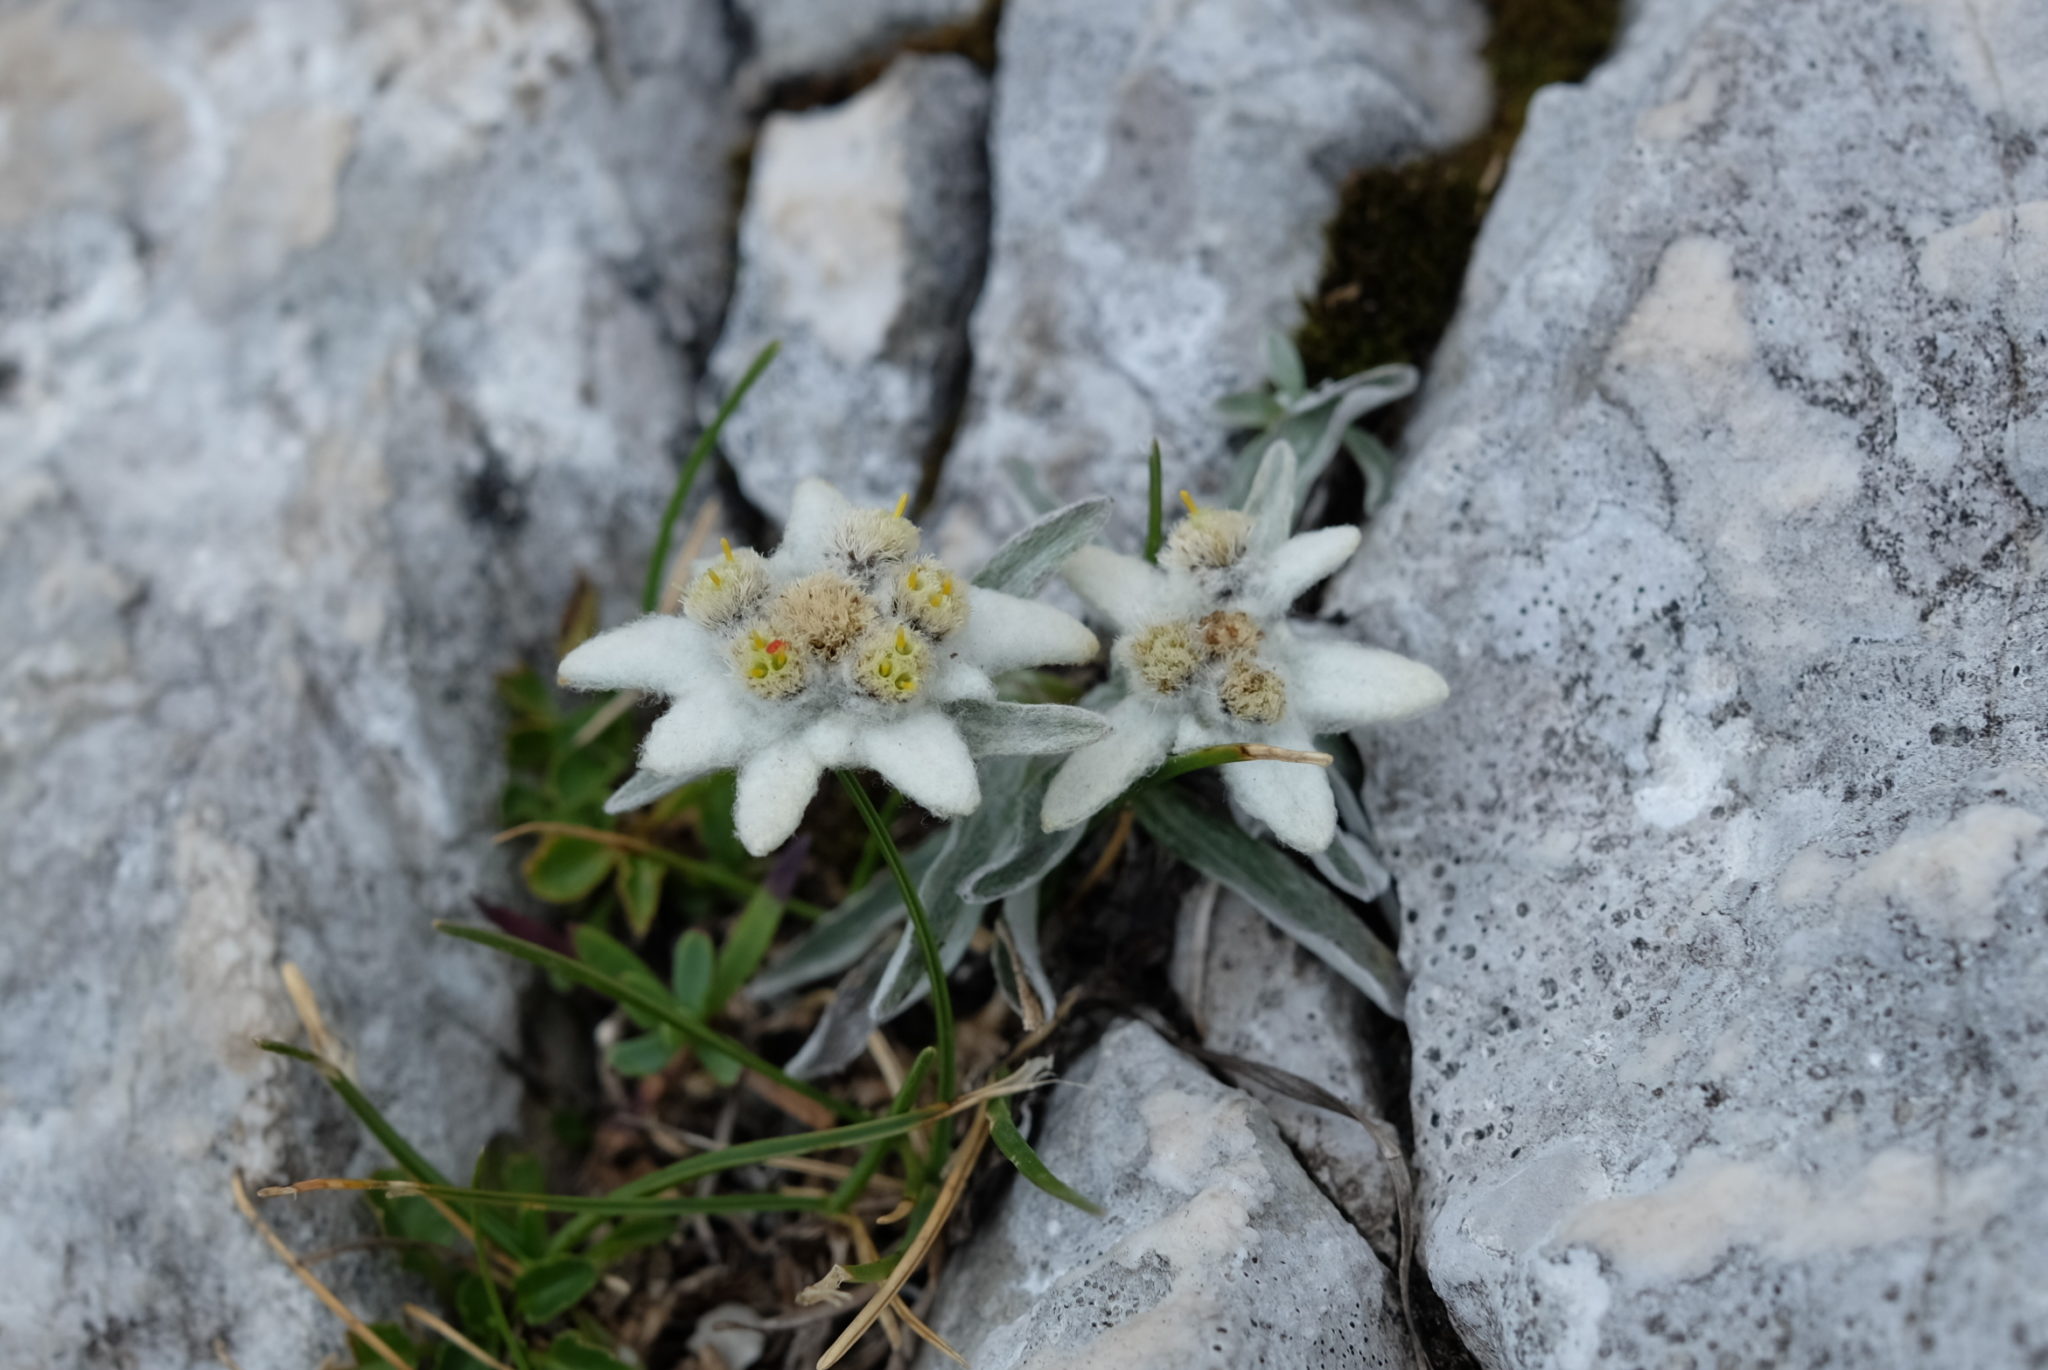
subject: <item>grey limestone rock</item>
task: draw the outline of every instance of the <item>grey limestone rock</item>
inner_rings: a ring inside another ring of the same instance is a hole
[[[958,27],[975,21],[987,0],[735,0],[735,8],[748,27],[752,45],[740,78],[742,86],[758,89],[795,77],[835,73],[885,55],[894,46],[918,34]]]
[[[1190,894],[1181,911],[1173,964],[1175,988],[1201,1028],[1204,1047],[1293,1073],[1376,1117],[1387,1114],[1367,1035],[1375,1030],[1363,995],[1239,897],[1206,882]],[[1371,1136],[1350,1118],[1247,1084],[1321,1187],[1384,1254],[1397,1251],[1398,1233],[1393,1181]]]
[[[893,62],[884,77],[839,107],[771,116],[761,129],[740,229],[740,259],[732,309],[709,368],[721,392],[703,397],[710,410],[769,341],[780,341],[782,352],[723,432],[722,444],[748,497],[778,520],[787,515],[791,489],[804,476],[825,476],[855,500],[881,505],[917,490],[956,413],[966,354],[966,319],[982,279],[988,224],[986,157],[987,81],[971,63],[957,56],[906,56]]]
[[[1476,53],[1484,33],[1478,6],[1463,0],[1193,0],[1132,0],[1010,0],[1002,15],[991,146],[995,214],[988,280],[972,321],[973,358],[967,416],[940,485],[953,543],[966,547],[1014,532],[1027,511],[1011,490],[1010,462],[1023,461],[1055,500],[1114,494],[1120,535],[1144,528],[1147,443],[1159,437],[1174,479],[1203,495],[1222,488],[1225,435],[1210,411],[1216,400],[1259,379],[1266,330],[1291,326],[1320,266],[1323,229],[1346,173],[1457,140],[1484,118],[1488,87]]]
[[[1439,714],[1361,740],[1374,765],[1369,806],[1405,905],[1426,1266],[1470,1342],[1490,1366],[2038,1365],[2048,1353],[2048,1019],[2048,723],[2041,676],[2048,647],[2048,406],[2048,27],[2038,6],[1844,1],[1648,0],[1619,54],[1584,87],[1541,94],[1477,249],[1459,319],[1439,355],[1397,495],[1332,602],[1370,635],[1440,666],[1454,692]]]
[[[1388,1293],[1389,1279],[1370,1249],[1303,1172],[1262,1107],[1247,1095],[1221,1084],[1141,1024],[1116,1027],[1069,1072],[1071,1086],[1053,1086],[1039,1151],[1053,1172],[1106,1207],[1107,1215],[1096,1219],[1017,1181],[994,1218],[948,1265],[934,1324],[979,1370],[1110,1370],[1230,1370],[1255,1365],[1277,1370],[1342,1370],[1410,1365],[1405,1331]]]
[[[384,1158],[309,1072],[256,1051],[256,1036],[298,1036],[278,968],[295,961],[356,1053],[360,1081],[429,1155],[458,1170],[514,1112],[518,1086],[498,1060],[518,1039],[509,965],[434,937],[429,919],[462,911],[483,870],[501,776],[493,672],[544,652],[578,567],[615,575],[646,547],[692,402],[684,347],[720,305],[729,230],[724,168],[739,131],[722,108],[723,30],[715,4],[535,3],[161,5],[106,3],[12,8],[0,21],[0,75],[9,132],[0,160],[0,774],[0,1229],[0,1361],[20,1366],[218,1366],[215,1343],[247,1367],[315,1365],[342,1333],[234,1213],[228,1182],[364,1171]],[[359,1206],[305,1202],[267,1212],[303,1248],[360,1228]],[[366,1314],[389,1315],[382,1258],[353,1255],[321,1268]]]

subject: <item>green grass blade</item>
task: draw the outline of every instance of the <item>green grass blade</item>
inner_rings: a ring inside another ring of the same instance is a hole
[[[827,1201],[826,1212],[843,1213],[864,1191],[889,1149],[882,1140],[870,1144],[853,1168]],[[906,1114],[935,1064],[936,1053],[933,1047],[925,1047],[916,1057],[889,1109],[889,1117],[897,1117]]]
[[[780,1157],[886,1141],[908,1133],[939,1118],[945,1107],[935,1105],[910,1113],[891,1115],[841,1127],[741,1143],[687,1158],[636,1179],[602,1197],[607,1200],[638,1200],[703,1176]],[[550,1252],[565,1251],[595,1228],[597,1220],[578,1220],[566,1225],[551,1242]]]
[[[435,929],[453,937],[485,946],[527,961],[611,998],[630,1009],[638,1009],[672,1028],[698,1048],[713,1050],[854,1122],[864,1120],[864,1111],[806,1082],[798,1080],[731,1039],[681,1011],[665,994],[653,994],[615,979],[584,963],[532,943],[487,929],[436,921]]]
[[[492,1321],[501,1338],[504,1350],[519,1370],[530,1370],[524,1346],[515,1334],[501,1302],[491,1270],[489,1243],[484,1234],[483,1211],[473,1205],[470,1211],[472,1235],[476,1253],[478,1272],[485,1290]]]
[[[722,429],[749,390],[779,351],[779,342],[770,342],[756,357],[719,409],[712,422],[697,439],[687,456],[661,520],[656,543],[647,570],[643,592],[643,612],[653,612],[658,606],[675,526],[703,462],[715,445]]]
[[[590,1216],[594,1223],[610,1217],[748,1212],[819,1211],[826,1202],[826,1196],[815,1194],[732,1193],[661,1198],[568,1195],[510,1190],[490,1190],[402,1181],[333,1181],[315,1188],[312,1181],[296,1192],[301,1197],[318,1192],[384,1192],[392,1199],[433,1198],[452,1203],[533,1212],[558,1212]],[[911,1127],[929,1120],[923,1118],[912,1120]]]
[[[771,949],[786,903],[763,884],[750,896],[730,931],[716,959],[714,976],[705,1013],[716,1013],[753,975]]]
[[[1146,562],[1155,563],[1163,540],[1163,477],[1161,449],[1156,437],[1151,446],[1148,458],[1148,516],[1144,550]]]
[[[260,1049],[314,1066],[329,1086],[400,1167],[416,1181],[448,1185],[448,1177],[419,1153],[348,1076],[317,1054],[280,1041],[259,1038]],[[502,1245],[511,1245],[511,1234],[499,1216],[493,1213],[491,1237]]]
[[[1015,1124],[1006,1098],[997,1097],[989,1103],[990,1139],[1023,1177],[1048,1194],[1095,1216],[1102,1216],[1105,1210],[1097,1203],[1071,1187],[1054,1175],[1025,1139]]]

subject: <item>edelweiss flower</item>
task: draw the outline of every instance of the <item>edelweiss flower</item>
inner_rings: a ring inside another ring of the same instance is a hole
[[[1078,709],[996,704],[992,675],[1019,667],[1085,662],[1099,650],[1095,635],[1072,617],[1049,606],[968,584],[933,557],[918,557],[919,530],[897,510],[854,509],[831,485],[809,479],[797,487],[781,547],[770,557],[728,545],[697,572],[677,614],[655,614],[602,634],[572,650],[559,667],[562,684],[585,689],[641,689],[673,700],[643,743],[639,771],[605,805],[613,814],[649,803],[701,774],[737,767],[735,827],[748,850],[766,855],[795,831],[824,767],[866,767],[878,772],[906,796],[942,818],[972,812],[980,801],[974,754],[1063,750],[1106,733],[1106,726]]]
[[[1061,574],[1119,633],[1112,659],[1129,692],[1108,714],[1113,732],[1070,756],[1052,781],[1042,812],[1043,827],[1052,832],[1084,821],[1175,752],[1234,742],[1255,742],[1306,750],[1317,734],[1406,718],[1433,708],[1448,696],[1447,684],[1432,668],[1394,653],[1350,642],[1308,624],[1290,625],[1286,610],[1303,592],[1338,569],[1355,551],[1362,535],[1356,526],[1330,527],[1290,537],[1297,462],[1292,448],[1282,442],[1269,450],[1241,510],[1199,508],[1184,494],[1190,514],[1173,529],[1155,565],[1091,545],[1067,560]],[[1330,845],[1336,826],[1334,799],[1320,767],[1282,761],[1246,761],[1223,767],[1224,781],[1237,805],[1293,848],[1316,853]]]

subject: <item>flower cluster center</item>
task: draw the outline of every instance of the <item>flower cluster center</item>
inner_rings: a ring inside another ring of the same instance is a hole
[[[894,512],[867,508],[846,513],[829,531],[823,548],[823,567],[793,579],[777,579],[769,561],[750,549],[734,549],[729,543],[693,578],[680,606],[684,615],[717,637],[737,678],[753,695],[770,700],[857,695],[898,707],[926,693],[938,643],[963,628],[969,616],[968,590],[938,558],[918,556],[919,534],[899,505]]]
[[[1285,716],[1286,685],[1277,671],[1260,659],[1258,650],[1265,635],[1255,620],[1243,611],[1220,609],[1192,619],[1172,619],[1155,623],[1123,639],[1118,645],[1131,676],[1144,688],[1163,696],[1178,697],[1194,691],[1208,691],[1226,715],[1246,723],[1271,726]]]

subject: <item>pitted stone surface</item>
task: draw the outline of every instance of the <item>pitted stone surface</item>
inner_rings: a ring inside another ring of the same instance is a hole
[[[218,1367],[215,1340],[243,1366],[316,1365],[343,1335],[233,1211],[228,1180],[363,1172],[385,1160],[311,1073],[256,1051],[254,1037],[298,1035],[278,969],[296,961],[357,1056],[360,1081],[425,1152],[460,1172],[492,1130],[512,1123],[518,1087],[498,1058],[518,1044],[512,968],[428,931],[478,886],[501,778],[493,672],[546,652],[578,567],[614,577],[646,548],[692,403],[686,347],[722,304],[734,122],[723,112],[724,28],[714,3],[205,4],[22,6],[0,20],[0,87],[9,105],[0,168],[0,718],[0,865],[9,891],[0,947],[0,1361],[26,1366]],[[304,1203],[266,1211],[303,1249],[360,1231],[357,1205]],[[356,1255],[320,1268],[366,1314],[391,1314],[388,1262]]]
[[[2042,523],[2048,264],[2038,207],[2048,203],[2048,27],[2025,5],[1655,0],[1642,6],[1622,51],[1583,88],[1542,93],[1479,244],[1460,317],[1437,360],[1399,491],[1331,602],[1367,633],[1442,668],[1454,694],[1439,714],[1367,738],[1373,818],[1404,902],[1426,1265],[1468,1340],[1494,1367],[2034,1364],[2048,1353],[2048,1140],[2048,1026],[2038,994],[2048,962],[2048,733],[2040,698],[2048,634],[2048,547]]]
[[[948,1266],[934,1325],[979,1370],[1109,1370],[1234,1370],[1249,1365],[1281,1370],[1347,1370],[1411,1365],[1406,1337],[1385,1272],[1366,1243],[1313,1185],[1257,1101],[1218,1082],[1142,1025],[1116,1027],[1068,1073],[1073,1087],[1053,1086],[1039,1150],[1049,1169],[1108,1210],[1095,1219],[1018,1180],[994,1217]],[[943,1363],[927,1351],[924,1365]]]
[[[972,323],[974,359],[966,421],[940,484],[953,542],[965,549],[1015,531],[1029,508],[1012,492],[1011,462],[1022,461],[1053,499],[1115,495],[1119,536],[1144,528],[1147,444],[1161,439],[1173,479],[1203,495],[1222,487],[1225,435],[1210,411],[1216,400],[1259,379],[1266,330],[1291,326],[1320,266],[1323,231],[1346,173],[1456,141],[1485,117],[1480,8],[1460,0],[1359,4],[1346,0],[1132,0],[1010,0],[1002,13],[991,148],[995,211],[988,280]]]
[[[778,521],[787,516],[792,488],[805,476],[827,477],[855,502],[883,506],[921,488],[927,464],[955,418],[966,356],[966,320],[982,278],[988,231],[986,154],[988,82],[967,60],[953,55],[897,58],[882,79],[837,108],[769,117],[759,136],[740,233],[740,261],[733,305],[709,369],[721,384],[700,406],[712,412],[768,342],[781,342],[781,352],[722,433],[722,445],[748,498]]]

